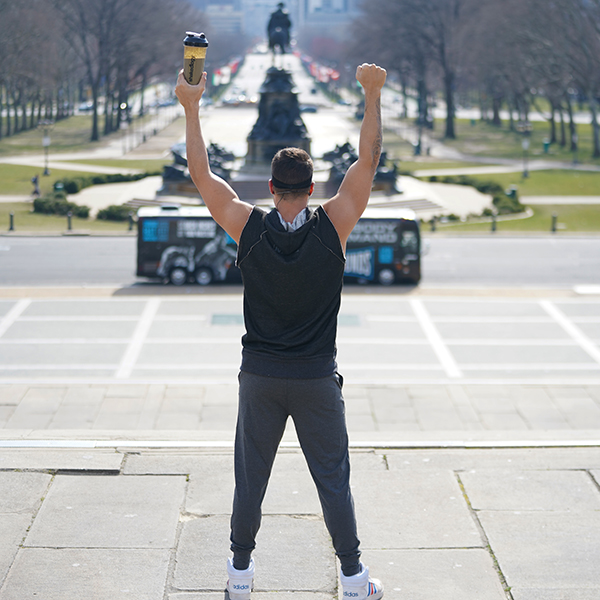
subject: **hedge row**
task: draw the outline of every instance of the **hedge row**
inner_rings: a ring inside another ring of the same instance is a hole
[[[493,196],[493,203],[498,214],[507,214],[523,212],[526,208],[519,202],[518,193],[515,188],[509,196],[498,182],[490,180],[482,180],[463,175],[458,176],[446,176],[442,177],[434,176],[429,177],[430,182],[464,185],[473,187],[482,193]]]
[[[111,205],[104,209],[99,210],[97,214],[97,219],[102,220],[115,221],[119,222],[122,221],[126,221],[129,217],[130,213],[135,212],[131,206],[123,205]]]
[[[36,198],[33,203],[34,212],[45,214],[53,214],[66,216],[70,212],[76,217],[86,219],[89,217],[90,209],[89,207],[76,204],[67,200],[64,192],[55,191],[41,198]]]
[[[91,176],[84,176],[64,179],[57,182],[57,184],[62,184],[64,191],[69,194],[73,194],[77,193],[83,189],[90,186],[95,185],[136,181],[146,177],[160,175],[162,172],[144,172],[146,173],[132,174],[102,174]]]
[[[34,213],[51,214],[66,216],[70,211],[72,216],[84,219],[89,218],[90,210],[88,206],[76,204],[67,200],[66,195],[63,191],[54,191],[49,194],[34,200],[33,205]],[[136,211],[132,207],[124,205],[112,205],[99,211],[96,219],[121,222],[125,221],[129,218],[129,214]]]

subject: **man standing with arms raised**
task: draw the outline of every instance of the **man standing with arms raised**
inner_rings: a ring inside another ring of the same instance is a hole
[[[251,556],[261,519],[261,506],[275,456],[289,416],[293,418],[297,435],[319,495],[325,522],[341,565],[341,582],[345,599],[377,600],[383,596],[383,585],[369,576],[369,570],[361,563],[353,501],[349,484],[350,468],[341,375],[337,373],[335,340],[343,279],[346,241],[367,205],[382,146],[382,131],[380,97],[387,71],[371,63],[357,67],[356,77],[365,92],[365,111],[360,133],[359,158],[348,170],[336,195],[314,211],[307,206],[314,188],[312,158],[297,147],[280,150],[272,161],[269,185],[276,207],[268,213],[241,200],[229,185],[211,172],[199,121],[199,103],[206,86],[206,72],[197,86],[188,85],[181,72],[175,92],[185,110],[187,155],[190,174],[213,218],[238,244],[237,264],[241,270],[244,287],[244,318],[246,333],[242,339],[243,351],[239,379],[239,401],[235,448],[235,489],[231,527],[232,560],[227,565],[228,576],[227,589],[232,600],[249,600],[255,569]]]

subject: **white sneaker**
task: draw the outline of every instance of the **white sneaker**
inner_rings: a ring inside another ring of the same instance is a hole
[[[344,576],[343,572],[340,573],[340,577],[342,586],[342,594],[343,600],[378,600],[383,597],[384,589],[382,584],[379,580],[369,577],[369,569],[361,563],[361,572],[352,576]]]
[[[253,588],[253,581],[255,570],[254,560],[250,559],[249,567],[245,570],[238,570],[234,568],[232,560],[228,559],[227,567],[228,579],[226,588],[229,594],[230,600],[250,600],[250,595]]]

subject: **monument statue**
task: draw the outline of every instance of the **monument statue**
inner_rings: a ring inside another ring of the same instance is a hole
[[[259,116],[247,139],[248,143],[248,153],[246,159],[247,163],[269,163],[276,152],[282,148],[293,146],[310,151],[310,139],[305,125],[301,117],[298,99],[298,92],[294,84],[291,73],[285,70],[271,67],[267,72],[265,81],[260,89],[261,97],[258,108]]]
[[[280,2],[276,11],[271,14],[267,29],[269,40],[269,47],[273,53],[273,61],[276,53],[276,48],[279,47],[281,53],[284,54],[286,53],[290,44],[290,35],[291,21],[288,12],[284,10],[284,4]]]

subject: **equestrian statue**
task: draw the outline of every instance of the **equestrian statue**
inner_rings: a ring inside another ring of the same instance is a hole
[[[273,66],[275,63],[275,58],[278,47],[280,54],[285,54],[289,51],[291,21],[288,12],[284,10],[284,4],[280,2],[276,11],[271,14],[267,29],[269,40],[269,47],[273,54]]]

